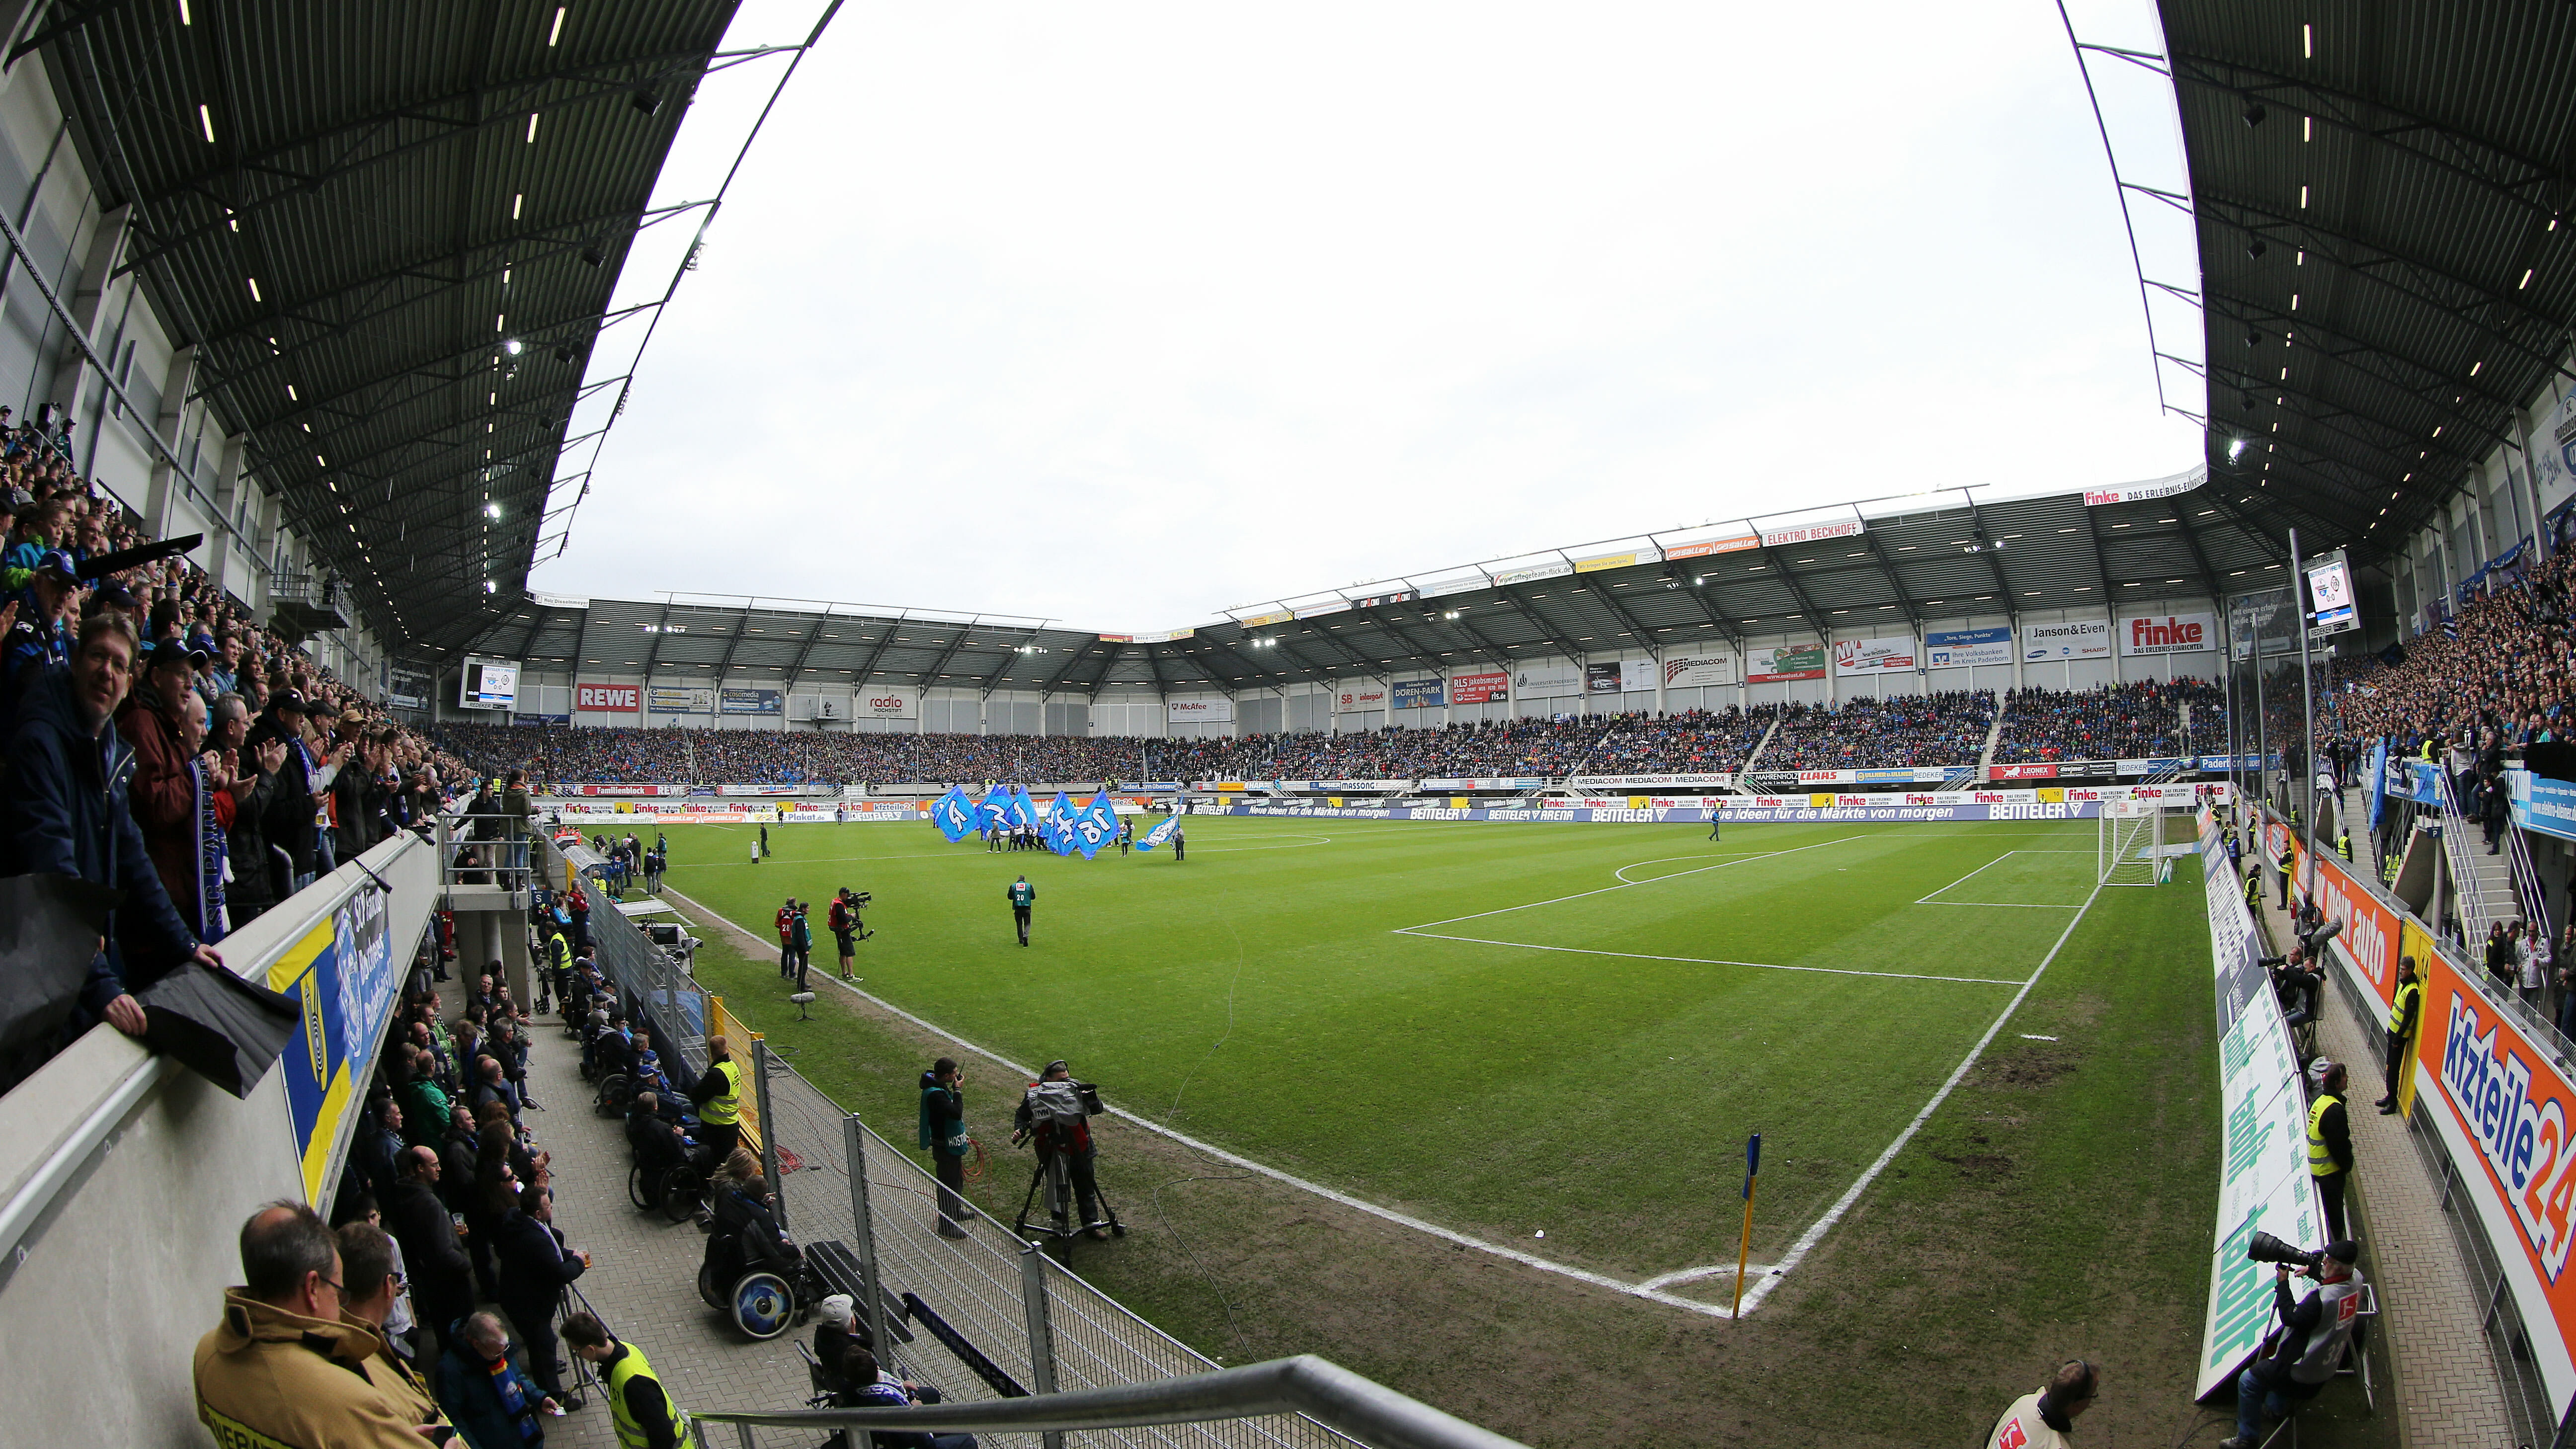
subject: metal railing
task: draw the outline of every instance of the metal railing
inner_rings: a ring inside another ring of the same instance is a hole
[[[813,1432],[847,1428],[913,1432],[1044,1433],[1052,1440],[1070,1432],[1096,1442],[1172,1442],[1172,1435],[1143,1438],[1122,1431],[1212,1427],[1264,1418],[1297,1418],[1345,1440],[1384,1449],[1521,1449],[1517,1442],[1446,1414],[1311,1354],[1232,1369],[1120,1386],[992,1401],[878,1409],[826,1409],[771,1413],[709,1413],[695,1418],[702,1447],[720,1442],[712,1426],[733,1425],[742,1449],[758,1449],[755,1427],[801,1430],[800,1444],[810,1442]]]

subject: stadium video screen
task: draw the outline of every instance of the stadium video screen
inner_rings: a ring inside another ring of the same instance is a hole
[[[458,703],[461,708],[508,711],[515,707],[520,665],[515,661],[469,658],[464,662]]]
[[[2315,631],[2321,633],[2335,633],[2359,628],[2349,568],[2342,551],[2337,552],[2307,566],[2306,572],[2313,609]]]

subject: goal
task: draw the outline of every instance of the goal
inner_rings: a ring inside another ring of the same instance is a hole
[[[2158,803],[2139,801],[2106,801],[2101,804],[2097,820],[2097,880],[2101,885],[2150,886],[2157,884],[2168,863],[2162,858],[2164,808]]]

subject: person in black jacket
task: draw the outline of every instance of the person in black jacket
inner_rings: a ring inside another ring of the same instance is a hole
[[[226,841],[234,878],[226,883],[225,902],[230,926],[236,930],[272,907],[282,896],[282,885],[261,822],[276,798],[277,773],[288,751],[284,740],[270,739],[255,748],[248,742],[251,723],[247,704],[239,694],[226,693],[216,701],[212,745],[221,752],[234,781],[235,813]]]
[[[452,1325],[472,1309],[474,1297],[471,1263],[458,1235],[458,1228],[438,1190],[442,1173],[439,1157],[424,1146],[404,1149],[396,1185],[378,1200],[383,1224],[400,1245],[418,1320],[431,1327],[443,1350],[448,1345]]]
[[[288,688],[272,696],[267,710],[251,728],[247,739],[254,751],[274,740],[286,745],[267,807],[258,825],[269,846],[284,853],[286,879],[278,900],[310,884],[317,870],[314,813],[318,804],[310,779],[315,762],[303,737],[307,704],[299,692]]]
[[[83,623],[69,669],[48,671],[29,686],[7,741],[5,779],[0,781],[0,876],[34,873],[73,876],[125,892],[124,900],[108,916],[100,950],[94,955],[74,1013],[61,1029],[10,1061],[0,1061],[0,1088],[9,1085],[51,1055],[53,1050],[103,1019],[134,1037],[146,1028],[143,1009],[130,993],[192,960],[220,969],[223,958],[189,931],[163,888],[126,799],[135,759],[117,735],[111,717],[133,677],[135,639],[124,616],[105,612]]]
[[[589,1267],[589,1255],[566,1246],[560,1232],[552,1226],[551,1192],[542,1185],[531,1183],[519,1194],[519,1206],[501,1221],[497,1235],[497,1254],[500,1264],[498,1300],[527,1346],[532,1376],[547,1395],[561,1399],[563,1395],[553,1316],[564,1286],[578,1278]]]

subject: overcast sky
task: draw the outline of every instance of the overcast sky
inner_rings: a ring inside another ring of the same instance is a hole
[[[1120,632],[1196,625],[1238,605],[1589,541],[1945,485],[2082,486],[2172,474],[2198,461],[2198,429],[2158,412],[2137,290],[2094,120],[2053,4],[1559,4],[853,4],[795,75],[652,344],[562,554],[530,579],[548,593],[645,598],[670,589],[1020,614]],[[707,83],[664,180],[666,200],[707,195],[779,63],[768,60]],[[621,294],[659,293],[688,222],[639,247]],[[746,9],[733,43],[800,38],[810,4]],[[2171,161],[2170,120],[2147,115],[2147,132]]]

